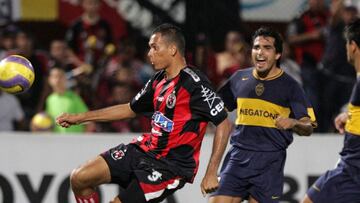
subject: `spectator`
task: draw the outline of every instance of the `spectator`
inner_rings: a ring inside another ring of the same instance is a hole
[[[17,95],[19,99],[25,113],[25,126],[30,126],[30,120],[35,114],[43,109],[44,105],[45,98],[47,93],[44,91],[46,87],[46,79],[48,72],[47,68],[48,60],[48,56],[45,52],[35,49],[34,44],[34,39],[30,33],[26,31],[19,31],[16,35],[15,41],[16,49],[8,54],[18,54],[23,56],[27,58],[33,65],[36,78],[32,86],[29,90],[24,93]]]
[[[115,105],[129,102],[134,95],[135,97],[135,93],[129,84],[121,82],[118,82],[113,85],[111,85],[111,95],[107,98],[105,102],[103,102],[104,107],[112,105]],[[98,123],[101,127],[101,131],[116,132],[123,132],[140,131],[135,129],[142,129],[140,125],[134,121],[137,119],[125,119],[127,120],[123,120],[113,121],[109,123]]]
[[[242,35],[237,31],[229,31],[226,36],[225,43],[225,51],[221,52],[216,55],[216,73],[220,79],[220,83],[227,78],[238,69],[246,68],[250,64],[247,60],[250,56],[248,53],[248,46],[243,39]]]
[[[72,91],[67,89],[67,81],[65,75],[65,73],[63,69],[57,67],[53,67],[50,71],[49,78],[49,83],[51,87],[53,92],[47,97],[46,102],[46,113],[55,119],[55,117],[63,112],[67,112],[78,113],[87,111],[88,109],[86,105],[80,97],[76,93]],[[55,126],[54,129],[55,132],[65,133],[74,132],[79,132],[77,133],[84,132],[86,130],[84,125],[79,125],[77,126],[73,126],[69,128],[62,128],[59,126]],[[91,131],[93,126],[92,124],[87,124],[87,131]]]
[[[356,7],[350,6],[345,7],[342,0],[332,0],[331,5],[331,16],[329,25],[326,28],[325,37],[326,43],[324,55],[321,64],[325,87],[321,93],[322,98],[321,102],[321,106],[323,114],[322,119],[320,122],[319,126],[323,132],[336,131],[332,121],[339,112],[339,109],[346,103],[347,103],[351,93],[352,87],[355,81],[355,69],[347,62],[346,49],[346,42],[343,36],[343,31],[345,26],[354,21],[357,17],[357,11]]]
[[[42,112],[35,114],[31,120],[30,127],[31,132],[52,132],[54,127],[54,123],[53,121],[54,119],[49,116],[46,112]]]
[[[56,40],[51,41],[49,49],[50,56],[49,67],[54,67],[55,65],[65,70],[65,71],[69,71],[73,69],[78,66],[82,65],[84,63],[78,59],[70,50],[68,46],[64,40],[58,39],[54,39]]]
[[[71,49],[79,59],[87,64],[92,64],[94,71],[91,73],[96,73],[99,66],[99,61],[103,56],[105,47],[112,42],[112,32],[108,22],[100,16],[101,0],[81,0],[81,4],[83,9],[83,13],[72,25],[68,30],[66,34],[66,40],[68,44]],[[78,83],[79,93],[89,107],[92,107],[96,105],[94,100],[95,92],[94,88],[92,84],[95,79],[96,81],[94,74],[91,74],[86,76],[82,75],[77,78]]]
[[[324,50],[323,31],[326,25],[329,14],[328,9],[325,7],[324,0],[308,0],[308,4],[309,8],[303,12],[300,16],[295,19],[289,24],[287,32],[288,41],[291,46],[295,48],[295,57],[296,61],[300,66],[303,83],[303,87],[309,98],[318,116],[317,115],[318,120],[321,120],[321,112],[319,112],[319,92],[321,88],[321,78],[317,69],[318,64],[322,57]]]
[[[7,56],[9,51],[11,51],[15,49],[15,40],[16,34],[19,30],[17,29],[19,28],[14,25],[10,24],[11,25],[7,25],[1,32],[0,45],[1,52],[0,50],[0,57],[1,59],[6,57]]]
[[[280,67],[288,74],[292,77],[302,86],[301,70],[299,65],[292,59],[291,54],[292,56],[291,50],[288,43],[284,41],[283,46],[283,53],[281,58]]]
[[[198,68],[204,73],[205,73],[213,84],[214,86],[218,86],[219,81],[220,79],[217,74],[215,53],[212,48],[209,40],[205,33],[201,33],[197,34],[196,39],[194,51],[187,54],[187,58],[188,62]]]
[[[68,30],[66,34],[66,41],[68,42],[69,46],[80,59],[89,64],[96,66],[97,61],[100,57],[102,52],[106,45],[112,42],[111,29],[107,21],[106,21],[100,16],[99,12],[101,4],[101,0],[82,0],[81,3],[83,9],[83,13],[72,25]]]
[[[22,129],[24,124],[24,113],[20,104],[20,103],[17,98],[13,95],[7,93],[0,90],[0,131],[12,131]]]

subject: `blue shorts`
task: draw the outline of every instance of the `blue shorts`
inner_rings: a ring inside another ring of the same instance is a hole
[[[258,201],[261,202],[278,202],[283,192],[284,166],[286,158],[286,151],[270,152],[258,152],[243,150],[233,146],[227,154],[222,167],[220,177],[219,188],[210,196],[223,195],[236,197],[240,197],[245,200],[250,195]]]
[[[312,201],[318,203],[331,203],[360,202],[360,183],[355,179],[360,177],[354,177],[354,169],[350,167],[344,164],[346,163],[340,162],[335,169],[326,171],[327,172],[317,179],[317,181],[308,189],[307,194]],[[357,176],[359,176],[360,172],[357,168]]]

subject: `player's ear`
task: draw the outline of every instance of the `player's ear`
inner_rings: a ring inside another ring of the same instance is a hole
[[[281,53],[277,53],[275,56],[276,61],[277,60],[281,57]]]
[[[170,45],[169,49],[170,47],[170,52],[172,56],[175,56],[177,52],[177,47],[173,44],[171,45]]]
[[[351,40],[350,43],[350,48],[351,52],[355,53],[354,52],[356,51],[356,48],[359,48],[355,41]]]

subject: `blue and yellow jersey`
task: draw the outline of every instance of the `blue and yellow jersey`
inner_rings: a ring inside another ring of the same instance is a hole
[[[305,117],[310,117],[315,124],[315,118],[313,109],[309,103],[302,89],[297,82],[286,73],[282,71],[277,75],[266,80],[261,80],[257,75],[254,68],[248,68],[250,69],[240,70],[233,74],[231,78],[219,89],[219,93],[223,100],[227,109],[230,111],[237,110],[237,117],[235,122],[236,127],[231,136],[231,144],[243,149],[255,151],[276,151],[286,149],[293,139],[291,130],[280,130],[275,127],[275,120],[278,116],[299,119]]]
[[[348,107],[348,112],[349,116],[345,126],[345,132],[344,145],[341,153],[340,154],[343,160],[348,164],[360,168],[360,76],[358,76],[357,81],[353,89]]]

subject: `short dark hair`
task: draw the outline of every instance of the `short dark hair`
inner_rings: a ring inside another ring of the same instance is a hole
[[[360,19],[358,19],[353,22],[347,25],[344,29],[344,36],[347,42],[349,42],[354,41],[360,48]]]
[[[175,43],[181,55],[184,56],[185,54],[185,38],[183,33],[181,29],[178,27],[174,25],[167,23],[163,24],[162,24],[155,28],[152,34],[159,33],[163,36],[169,41],[167,42],[171,42]]]
[[[266,37],[270,37],[274,38],[274,45],[276,53],[278,53],[282,54],[283,48],[283,39],[280,33],[276,31],[269,27],[260,27],[259,29],[255,31],[254,35],[252,37],[252,44],[254,41],[256,37],[260,36]],[[280,57],[277,61],[276,64],[278,67],[280,66],[280,62],[281,56]]]

